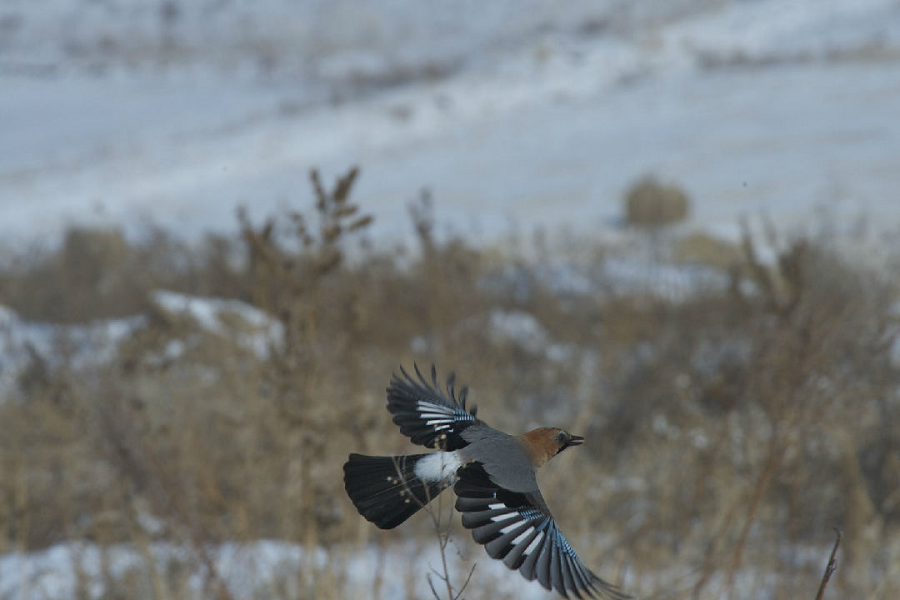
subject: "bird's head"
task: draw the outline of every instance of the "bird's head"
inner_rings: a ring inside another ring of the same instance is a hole
[[[572,434],[560,428],[550,427],[543,427],[527,432],[521,436],[527,451],[535,467],[539,467],[568,447],[579,445],[583,443],[584,437]]]

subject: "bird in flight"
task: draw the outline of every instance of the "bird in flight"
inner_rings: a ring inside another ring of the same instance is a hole
[[[536,470],[566,448],[581,444],[584,438],[555,427],[544,427],[513,436],[488,426],[476,416],[476,407],[466,408],[467,387],[455,392],[455,376],[451,373],[446,382],[446,393],[440,386],[433,365],[430,384],[415,366],[416,378],[411,377],[401,366],[402,376],[394,375],[387,390],[388,408],[400,430],[413,442],[439,451],[430,453],[398,456],[369,456],[351,453],[343,468],[345,488],[351,500],[362,516],[382,529],[392,529],[405,521],[445,489],[452,486],[457,497],[455,507],[461,513],[463,527],[472,530],[474,541],[485,546],[489,555],[549,590],[555,590],[564,597],[601,597],[617,600],[630,598],[615,586],[601,579],[585,566],[560,531],[537,485]]]

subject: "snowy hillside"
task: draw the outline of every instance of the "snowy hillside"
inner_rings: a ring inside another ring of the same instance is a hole
[[[255,217],[295,202],[306,202],[305,172],[319,166],[329,178],[355,162],[363,168],[357,199],[376,216],[374,234],[391,240],[410,235],[405,205],[424,185],[435,192],[439,221],[477,240],[489,240],[513,228],[572,226],[583,231],[601,231],[619,220],[622,191],[647,171],[684,186],[693,198],[692,224],[733,236],[738,215],[766,212],[790,229],[823,207],[840,220],[865,213],[880,232],[900,224],[900,121],[896,99],[900,93],[900,7],[891,0],[800,0],[567,3],[565,11],[540,2],[464,3],[464,8],[387,0],[369,3],[269,0],[257,3],[57,0],[43,3],[7,2],[0,13],[0,232],[11,241],[56,232],[68,222],[119,222],[132,230],[147,218],[188,235],[234,228],[234,207],[243,203]]]

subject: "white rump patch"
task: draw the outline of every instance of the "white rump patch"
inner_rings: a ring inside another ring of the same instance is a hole
[[[451,483],[455,482],[455,477],[456,471],[463,465],[456,452],[445,452],[439,451],[428,455],[420,459],[416,464],[414,470],[416,476],[420,479],[427,482],[436,482],[451,479]]]

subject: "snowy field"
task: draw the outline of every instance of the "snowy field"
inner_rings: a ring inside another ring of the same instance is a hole
[[[116,223],[134,229],[147,219],[191,237],[210,230],[234,231],[234,207],[245,204],[256,218],[308,199],[306,171],[319,166],[328,179],[356,163],[364,170],[355,197],[376,217],[373,233],[386,240],[411,235],[405,206],[426,186],[435,194],[439,223],[474,240],[489,241],[509,231],[529,232],[538,227],[601,231],[620,221],[622,192],[638,177],[650,172],[683,186],[692,197],[692,224],[732,237],[739,217],[767,214],[787,228],[801,226],[823,211],[837,223],[863,215],[880,233],[900,226],[900,9],[894,0],[797,0],[568,3],[564,12],[543,3],[465,3],[465,10],[391,1],[369,3],[268,0],[247,5],[234,2],[165,3],[137,0],[98,3],[60,0],[50,3],[11,2],[0,10],[0,232],[8,242],[53,234],[71,222]]]
[[[416,599],[433,597],[422,572],[440,573],[441,557],[434,544],[419,548],[409,544],[383,548],[371,547],[345,553],[316,550],[308,553],[301,545],[269,540],[242,544],[225,544],[208,549],[214,567],[235,598],[264,598],[275,589],[290,597],[304,597],[304,572],[314,572],[320,577],[329,577],[337,568],[344,572],[348,598],[398,598],[411,593]],[[72,543],[58,545],[40,552],[0,556],[0,597],[18,600],[40,600],[72,598],[103,598],[125,590],[132,592],[150,585],[149,581],[127,578],[129,571],[138,572],[150,561],[158,571],[164,572],[193,557],[194,551],[171,544],[156,543],[140,548],[120,546],[103,549],[91,544]],[[521,577],[512,577],[501,562],[473,555],[480,590],[501,591],[503,597],[533,600],[557,597]],[[748,598],[771,598],[776,586],[750,569],[745,569],[735,577],[741,589],[754,591]],[[210,597],[210,572],[189,573],[185,587],[188,599]],[[824,548],[798,548],[794,554],[798,564],[818,566],[828,549]],[[455,543],[450,545],[448,566],[453,582],[464,582],[470,566],[457,560]],[[115,589],[109,581],[126,582],[123,589]],[[665,574],[658,577],[676,578],[678,574]]]
[[[304,573],[315,572],[318,577],[326,577],[340,569],[350,580],[345,588],[358,598],[403,598],[411,581],[417,597],[429,597],[428,582],[417,573],[440,568],[440,557],[435,544],[422,548],[409,547],[355,549],[352,554],[328,553],[321,548],[309,554],[301,545],[264,540],[245,544],[225,544],[209,549],[214,566],[236,598],[260,598],[273,589],[280,589],[290,597],[304,597]],[[104,572],[114,580],[124,579],[129,572],[144,569],[149,556],[157,569],[163,573],[181,562],[190,562],[196,551],[171,544],[155,543],[141,549],[123,545],[105,549],[89,544],[72,543],[58,545],[41,552],[0,556],[0,598],[31,600],[63,599],[76,597],[101,598],[113,592],[104,581]],[[511,579],[502,563],[487,560],[478,560],[479,575],[503,586],[523,599],[547,597],[540,586],[531,586],[522,578]],[[209,597],[209,572],[190,573],[185,587],[192,598]],[[464,581],[465,576],[455,564],[451,572],[454,580]],[[93,582],[84,589],[84,579]],[[419,556],[411,565],[410,556]]]

